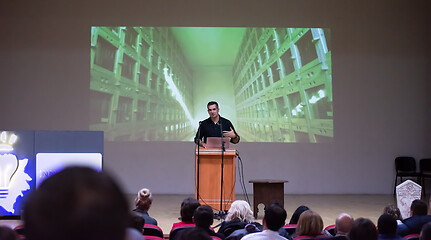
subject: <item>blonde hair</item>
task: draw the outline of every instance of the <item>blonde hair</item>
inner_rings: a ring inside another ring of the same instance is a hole
[[[320,215],[312,210],[308,210],[303,212],[300,216],[297,224],[296,231],[299,237],[305,235],[309,236],[316,236],[322,234],[323,226],[323,221]]]
[[[138,193],[136,198],[135,199],[135,203],[136,207],[140,209],[147,210],[150,208],[152,201],[152,194],[149,189],[146,188],[142,188]]]
[[[254,221],[253,213],[251,209],[249,204],[246,201],[242,200],[237,200],[232,203],[225,220],[227,221],[231,221],[235,219],[239,219],[240,221],[249,223]]]

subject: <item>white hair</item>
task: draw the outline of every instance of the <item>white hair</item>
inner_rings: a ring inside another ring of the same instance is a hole
[[[249,223],[254,221],[253,213],[250,206],[246,201],[242,200],[237,200],[232,203],[225,220],[227,221],[231,221],[235,219],[239,219],[240,221]]]

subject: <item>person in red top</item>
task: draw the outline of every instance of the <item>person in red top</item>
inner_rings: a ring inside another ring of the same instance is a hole
[[[193,216],[195,209],[199,207],[201,205],[197,199],[193,198],[189,197],[189,198],[184,199],[181,205],[180,213],[181,217],[181,222],[174,223],[171,230],[170,235],[170,240],[173,240],[175,236],[178,232],[191,227],[194,227],[195,225],[193,221]]]

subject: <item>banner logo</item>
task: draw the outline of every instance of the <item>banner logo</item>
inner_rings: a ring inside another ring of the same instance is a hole
[[[23,192],[30,189],[28,182],[32,180],[28,174],[24,172],[24,170],[28,163],[28,159],[24,159],[18,160],[17,156],[13,152],[13,145],[19,138],[13,133],[9,135],[6,131],[2,131],[0,135],[0,205],[8,212],[14,214],[15,212],[14,205],[18,197],[19,196],[23,196]]]

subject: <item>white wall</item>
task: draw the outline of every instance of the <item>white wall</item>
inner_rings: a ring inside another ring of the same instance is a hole
[[[90,49],[90,25],[235,26],[331,27],[332,32],[332,54],[335,142],[331,144],[240,143],[238,147],[244,164],[245,181],[250,194],[252,188],[248,180],[254,178],[277,178],[290,180],[285,189],[287,193],[392,193],[394,176],[394,157],[398,155],[410,155],[417,158],[431,157],[430,70],[431,63],[430,30],[429,1],[411,3],[407,1],[395,0],[347,2],[343,0],[311,1],[269,0],[209,1],[203,0],[167,1],[134,0],[118,1],[59,1],[43,0],[30,2],[14,1],[0,1],[0,95],[0,129],[88,130],[88,101]],[[192,193],[194,185],[194,147],[192,143],[174,142],[109,143],[105,145],[104,166],[118,177],[128,193],[134,193],[143,186],[149,187],[156,193]],[[222,100],[221,108],[228,106]],[[238,182],[236,192],[241,193]]]

